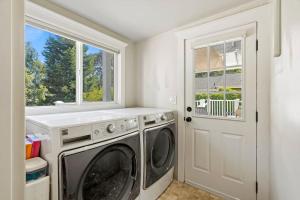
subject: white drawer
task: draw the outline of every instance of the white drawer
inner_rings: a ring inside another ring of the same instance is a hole
[[[47,176],[30,182],[25,185],[25,200],[49,200],[50,193],[48,192],[50,191],[49,188],[50,187],[49,180],[49,176]]]

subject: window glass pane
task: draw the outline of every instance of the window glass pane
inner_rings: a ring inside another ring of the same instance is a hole
[[[208,115],[208,93],[206,92],[199,92],[195,94],[195,115]]]
[[[241,44],[241,39],[237,41],[227,42],[226,45],[226,85],[227,89],[225,90],[232,90],[241,92],[242,86],[242,63]]]
[[[209,98],[209,105],[210,115],[216,117],[221,117],[225,116],[224,109],[224,94],[223,92],[221,93],[210,93]]]
[[[241,67],[242,63],[241,45],[241,40],[236,41],[228,42],[226,44],[226,68]]]
[[[28,106],[37,106],[54,105],[56,101],[69,102],[76,102],[76,42],[66,38],[29,25],[25,25],[25,82],[26,90],[25,88],[26,104]]]
[[[226,103],[225,101],[226,116],[230,118],[241,118],[242,116],[242,97],[241,93],[237,93],[237,92],[235,93],[226,93]]]
[[[208,69],[208,48],[206,47],[202,47],[204,48],[195,49],[194,52],[194,61],[195,59],[194,66],[194,72],[197,73],[206,72]]]
[[[209,69],[208,60],[208,48],[206,47],[202,48],[201,48],[194,50],[194,64],[195,82],[195,86],[196,92],[202,91],[200,92],[207,91],[208,79],[208,67]]]
[[[230,69],[226,69],[226,92],[241,92],[242,88],[242,68],[238,67],[239,68]]]
[[[237,41],[228,42],[224,45],[226,45],[226,101],[226,113],[227,117],[237,118],[241,118],[242,116],[242,88],[243,90],[242,83],[242,75],[243,73],[241,44],[241,40],[237,40]]]
[[[210,64],[209,83],[209,91],[212,92],[216,92],[220,91],[224,89],[224,44],[219,44],[210,47]]]
[[[207,110],[208,90],[208,71],[209,67],[208,60],[208,47],[205,47],[194,50],[194,71],[195,75],[194,80],[195,100],[195,114],[198,115],[207,115]]]
[[[90,45],[84,44],[83,47],[83,101],[91,102],[104,101],[114,101],[114,54],[109,52],[103,51],[105,50]]]

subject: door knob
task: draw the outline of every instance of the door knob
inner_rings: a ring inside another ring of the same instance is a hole
[[[186,122],[191,122],[192,120],[192,118],[191,117],[187,117],[186,120]]]
[[[187,107],[187,111],[190,112],[192,111],[192,108],[191,107]]]

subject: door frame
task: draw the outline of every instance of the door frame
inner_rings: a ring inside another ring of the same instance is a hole
[[[11,200],[24,200],[25,184],[25,148],[24,144],[25,132],[25,127],[24,98],[25,94],[24,89],[25,84],[24,77],[25,67],[24,44],[24,5],[25,1],[21,0],[2,0],[0,3],[0,11],[1,15],[0,22],[1,27],[0,50],[0,61],[1,65],[0,84],[1,97],[0,104],[0,127],[1,131],[0,150],[1,151],[0,156],[1,169],[0,174],[0,199]]]
[[[258,187],[257,200],[269,200],[269,149],[270,129],[269,125],[270,121],[270,105],[269,107],[270,95],[269,91],[270,85],[270,70],[272,53],[271,48],[271,26],[270,19],[272,19],[272,4],[267,4],[262,6],[228,16],[220,18],[216,18],[215,20],[203,23],[200,22],[179,30],[176,33],[178,40],[178,46],[177,75],[178,82],[177,86],[178,96],[178,102],[177,106],[178,114],[178,135],[178,141],[182,141],[178,145],[178,180],[184,183],[185,179],[184,169],[185,171],[185,139],[186,135],[185,130],[185,123],[184,119],[186,106],[185,103],[185,44],[186,40],[232,29],[232,28],[241,26],[255,22],[257,25],[257,37],[258,41],[257,62],[257,110],[259,117],[257,124],[257,177]]]

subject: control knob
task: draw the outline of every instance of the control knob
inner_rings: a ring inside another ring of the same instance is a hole
[[[98,136],[100,133],[101,132],[97,129],[95,130],[94,131],[94,135]]]
[[[109,133],[113,133],[116,129],[115,125],[114,124],[110,124],[107,126],[107,130]]]
[[[162,115],[161,118],[162,122],[163,121],[167,119],[166,115]]]

